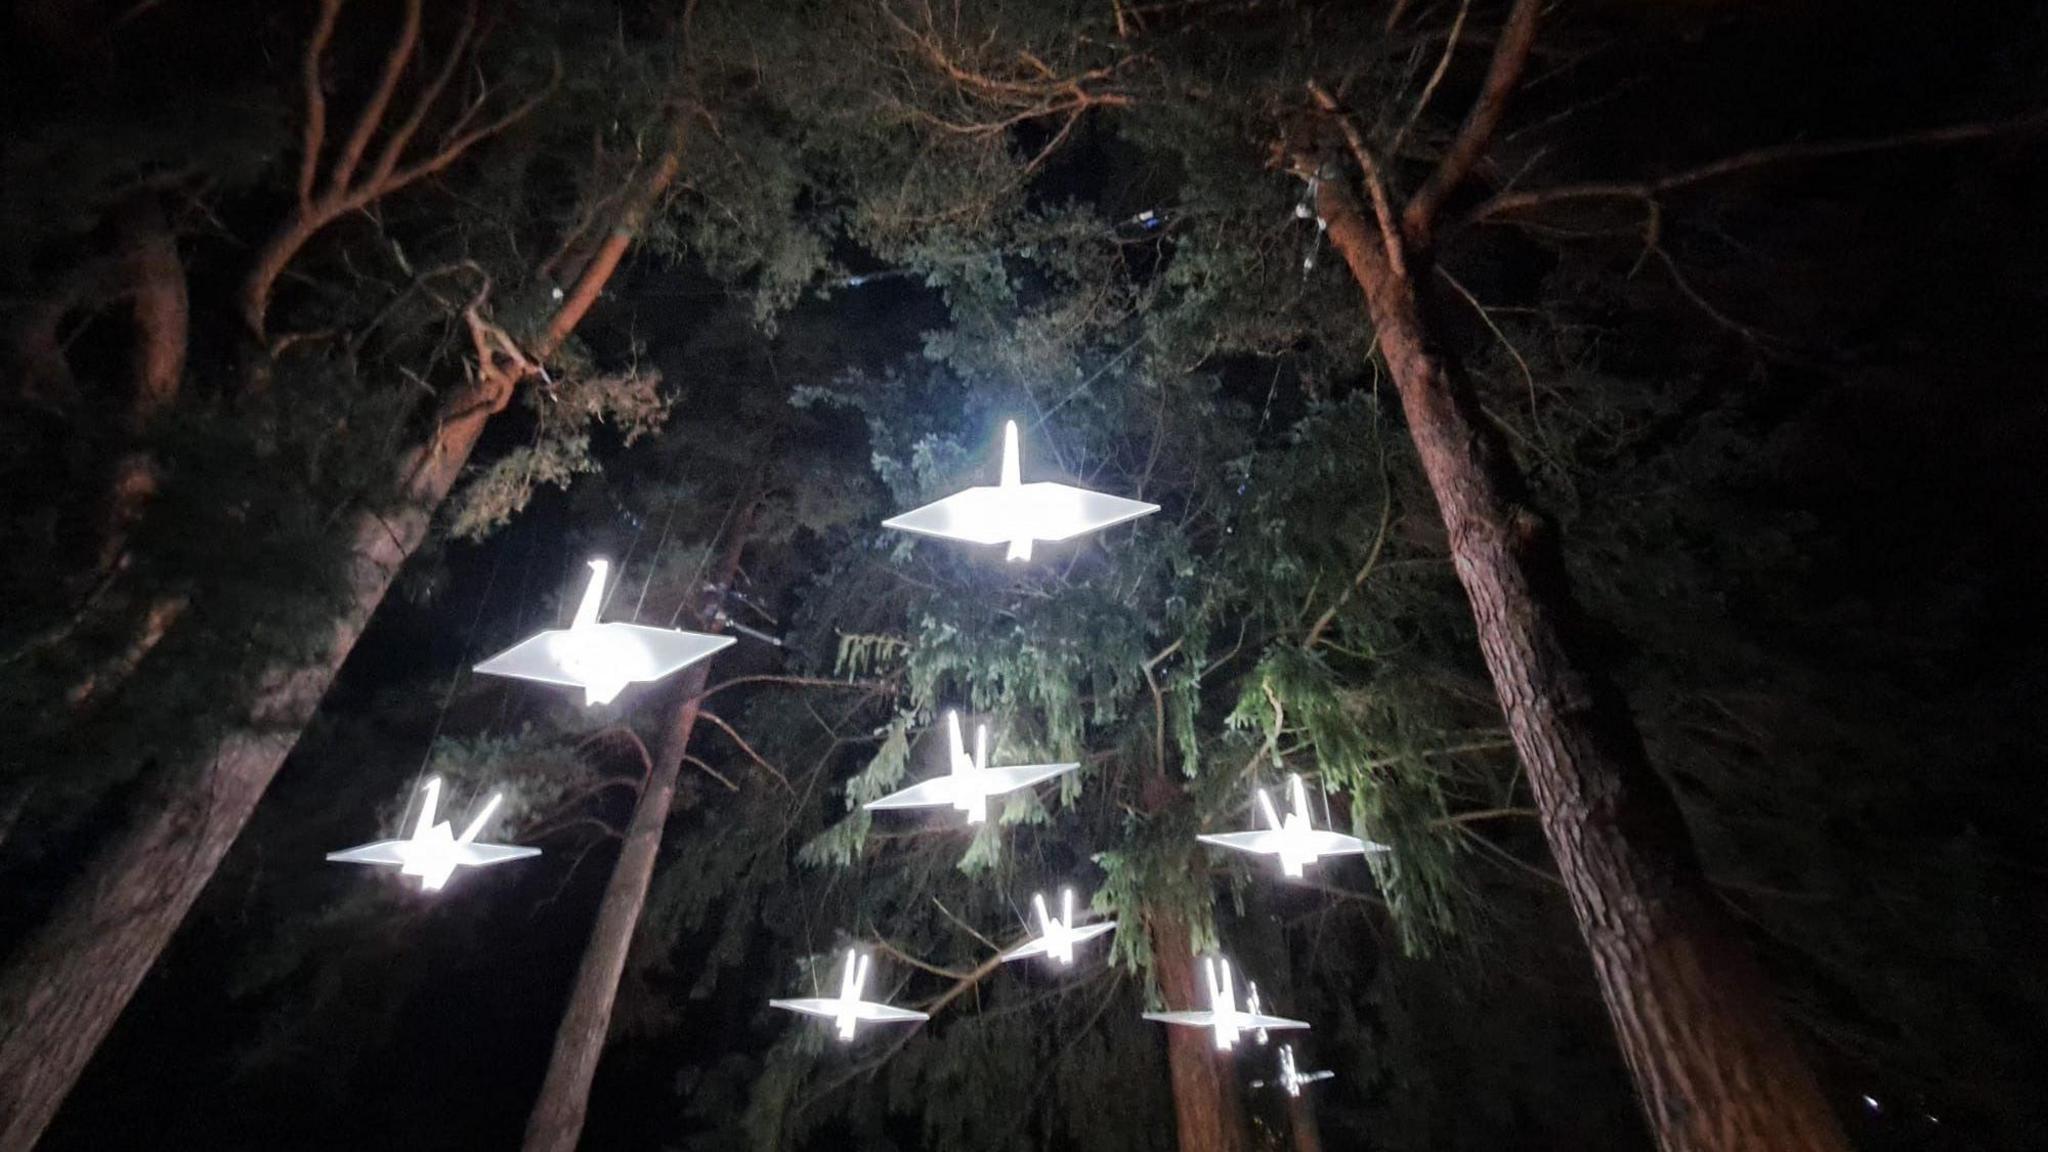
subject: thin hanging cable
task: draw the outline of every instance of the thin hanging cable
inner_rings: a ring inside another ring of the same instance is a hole
[[[408,798],[399,829],[401,836],[411,818],[413,806],[421,790],[436,745],[456,693],[470,671],[481,623],[507,550],[502,544],[494,552],[493,562],[482,593],[448,690],[444,696],[430,734]]]
[[[676,512],[683,498],[680,489],[674,491],[658,542],[650,556],[647,570],[635,607],[632,619],[637,623],[654,576],[659,567],[659,562],[671,529]],[[680,466],[680,454],[672,464],[667,482],[673,488],[675,477],[675,472]]]
[[[628,547],[616,566],[616,573],[610,582],[600,608],[600,617],[608,615],[610,605],[625,581],[631,560],[644,534],[645,518],[635,516],[635,531]]]
[[[528,530],[529,543],[525,555],[519,588],[515,598],[516,611],[521,627],[516,630],[517,635],[527,635],[532,631],[530,624],[534,613],[528,597],[535,559],[541,548],[540,530],[529,525]],[[493,727],[502,729],[509,715],[509,707],[514,691],[514,684],[508,677],[501,686],[499,714]]]
[[[697,588],[712,554],[716,549],[742,500],[749,498],[749,492],[741,491],[729,505],[706,549],[700,557],[698,565],[690,580],[686,583],[682,601],[670,618],[669,627],[675,627],[684,610],[688,608],[692,594]]]

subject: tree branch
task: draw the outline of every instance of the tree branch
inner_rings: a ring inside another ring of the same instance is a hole
[[[302,153],[297,189],[302,209],[310,214],[320,154],[325,144],[326,103],[321,76],[323,58],[336,26],[343,0],[321,0],[316,26],[308,41],[302,63],[305,109],[305,122],[302,132]]]
[[[697,716],[718,728],[728,736],[747,757],[774,777],[785,791],[793,795],[794,790],[784,774],[763,758],[737,732],[732,726],[714,713],[700,708]]]
[[[399,33],[388,50],[377,86],[359,115],[355,127],[330,172],[327,193],[332,197],[346,193],[369,142],[380,127],[399,83],[417,48],[422,20],[423,0],[405,0],[405,8]]]
[[[1381,517],[1373,543],[1366,559],[1349,584],[1338,597],[1317,619],[1311,627],[1302,645],[1304,651],[1313,650],[1340,610],[1371,575],[1377,566],[1388,538],[1392,518],[1393,502],[1390,497],[1383,500]]]
[[[1307,88],[1320,109],[1336,121],[1361,171],[1382,237],[1389,264],[1395,276],[1406,279],[1407,271],[1403,247],[1403,233],[1396,223],[1384,182],[1377,163],[1359,131],[1334,98],[1315,81],[1310,81]]]
[[[1981,121],[1884,136],[1806,144],[1786,143],[1742,152],[1655,179],[1635,182],[1585,182],[1497,195],[1481,203],[1466,218],[1477,223],[1499,215],[1575,200],[1620,199],[1649,200],[1671,191],[1778,163],[1856,155],[1898,149],[1962,143],[2036,131],[2048,126],[2048,109],[2020,117],[1997,121]]]
[[[449,81],[464,60],[467,47],[476,24],[476,0],[468,0],[454,41],[447,51],[440,69],[415,101],[407,118],[392,132],[380,154],[370,177],[371,185],[381,184],[389,180],[404,152],[431,109],[439,100]]]
[[[1403,231],[1407,241],[1419,250],[1429,247],[1436,216],[1443,202],[1465,180],[1489,146],[1513,94],[1519,84],[1536,39],[1542,0],[1515,0],[1497,43],[1479,94],[1453,141],[1433,172],[1403,210]]]

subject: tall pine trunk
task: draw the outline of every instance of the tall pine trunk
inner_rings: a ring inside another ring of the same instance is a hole
[[[522,1146],[525,1152],[574,1152],[586,1121],[590,1090],[608,1033],[618,986],[645,903],[687,748],[698,716],[710,664],[707,659],[687,668],[679,679],[680,695],[657,754],[649,768],[615,867],[609,880],[557,1032],[548,1068],[529,1119]],[[713,580],[716,588],[732,586],[751,527],[754,495],[747,493]]]
[[[1216,1049],[1212,1034],[1203,1029],[1167,1026],[1168,1058],[1180,1152],[1245,1152],[1251,1147],[1231,1055]],[[1176,1010],[1207,1003],[1207,993],[1200,978],[1188,925],[1175,914],[1154,911],[1145,916],[1161,998],[1168,1008]]]
[[[1328,180],[1321,185],[1317,203],[1333,244],[1363,290],[1369,316],[1401,401],[1407,425],[1444,520],[1455,571],[1468,596],[1484,658],[1596,972],[1621,1050],[1663,1152],[1840,1152],[1848,1147],[1806,1061],[1777,1015],[1761,973],[1699,867],[1676,800],[1651,766],[1627,705],[1612,683],[1578,652],[1579,619],[1556,545],[1521,499],[1522,478],[1485,424],[1457,364],[1431,341],[1416,280],[1429,274],[1424,252],[1410,253],[1404,274],[1349,195]]]
[[[348,594],[318,655],[278,662],[261,675],[245,710],[189,762],[166,767],[133,821],[87,862],[48,920],[13,952],[0,972],[0,1152],[29,1152],[225,855],[307,724],[400,567],[424,539],[433,515],[450,491],[491,415],[502,409],[533,364],[511,364],[479,336],[474,380],[443,404],[434,433],[399,461],[402,498],[394,510],[361,512],[352,519]],[[585,316],[679,168],[683,136],[679,130],[532,352],[535,364],[551,357]]]

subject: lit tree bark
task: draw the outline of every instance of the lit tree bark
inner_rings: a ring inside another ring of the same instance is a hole
[[[707,683],[709,660],[690,666],[679,679],[680,697],[642,787],[615,868],[609,880],[556,1037],[548,1068],[524,1135],[523,1152],[574,1152],[586,1120],[590,1089],[608,1032],[617,990],[645,902],[682,767]],[[753,495],[745,495],[711,586],[728,588],[737,574],[752,523]]]
[[[1288,1097],[1289,1124],[1294,1152],[1323,1152],[1318,1123],[1311,1098],[1306,1089],[1300,1095]]]
[[[1843,1152],[1848,1146],[1802,1053],[1778,1017],[1761,973],[1703,876],[1675,798],[1654,771],[1622,694],[1577,648],[1579,616],[1555,542],[1521,499],[1523,480],[1485,422],[1458,363],[1431,339],[1417,285],[1428,276],[1433,214],[1480,158],[1517,83],[1533,42],[1540,0],[1516,0],[1473,108],[1440,166],[1397,219],[1366,144],[1319,87],[1310,92],[1341,129],[1367,183],[1373,221],[1338,179],[1318,181],[1317,210],[1358,285],[1447,531],[1453,565],[1473,611],[1480,646],[1597,976],[1624,1057],[1660,1148],[1667,1152],[1733,1152],[1756,1149]],[[1313,158],[1300,157],[1303,171],[1324,170]]]
[[[13,952],[0,974],[0,1152],[26,1152],[34,1145],[254,810],[403,563],[423,540],[434,512],[447,496],[488,420],[564,341],[595,302],[649,208],[666,192],[680,156],[681,136],[676,136],[609,242],[612,258],[589,265],[529,358],[471,308],[467,316],[477,357],[475,379],[444,404],[432,436],[399,460],[401,499],[394,509],[356,514],[351,524],[350,595],[318,654],[277,663],[261,676],[248,708],[191,761],[162,769],[156,789],[129,826],[88,861],[50,919]]]
[[[1230,1054],[1218,1052],[1210,1034],[1202,1029],[1167,1027],[1167,1044],[1180,1152],[1244,1152],[1251,1147]],[[1165,1005],[1175,1010],[1207,1003],[1207,992],[1199,976],[1188,925],[1172,913],[1156,912],[1146,915],[1159,990]]]

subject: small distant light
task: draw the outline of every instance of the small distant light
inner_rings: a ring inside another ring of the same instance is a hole
[[[865,275],[856,275],[848,278],[846,282],[847,286],[852,287],[858,287],[864,285],[867,281],[868,277]]]
[[[1925,1114],[1925,1118],[1932,1124],[1939,1125],[1941,1122],[1939,1118],[1932,1114]]]
[[[1874,1112],[1882,1112],[1882,1108],[1880,1102],[1875,1098],[1869,1095],[1865,1095],[1861,1097],[1868,1108]]]
[[[1295,214],[1298,219],[1307,219],[1314,215],[1314,210],[1306,200],[1296,204]]]
[[[552,299],[558,301],[563,299],[565,295],[563,289],[559,286],[555,286],[551,292]]]

